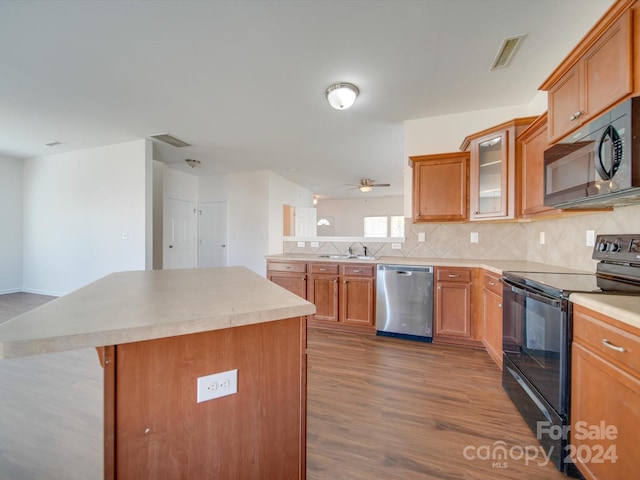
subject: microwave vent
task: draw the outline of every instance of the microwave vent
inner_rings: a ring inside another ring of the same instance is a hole
[[[490,70],[495,70],[505,68],[510,65],[517,51],[526,35],[527,34],[522,34],[522,35],[506,38],[503,41],[494,60]]]

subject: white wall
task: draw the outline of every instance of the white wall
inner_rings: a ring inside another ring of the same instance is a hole
[[[318,213],[318,217],[330,216],[334,217],[334,236],[347,236],[364,237],[364,222],[363,218],[366,216],[397,215],[403,215],[403,197],[394,196],[382,197],[375,197],[367,198],[364,193],[362,198],[342,199],[319,199],[317,207]]]
[[[436,154],[460,151],[460,146],[465,138],[469,135],[516,118],[542,114],[546,109],[546,92],[541,92],[528,104],[519,105],[483,110],[465,112],[456,114],[405,121],[405,136],[404,153],[407,160],[411,156]],[[405,190],[404,213],[405,217],[411,217],[412,168],[405,168]]]
[[[24,160],[24,250],[23,283],[25,291],[57,295],[67,293],[112,272],[145,269],[151,258],[150,245],[152,205],[150,197],[151,164],[150,145],[145,139],[132,142]]]
[[[288,205],[298,207],[313,207],[313,192],[294,183],[272,172],[269,172],[269,226],[268,245],[267,250],[269,255],[283,253],[283,205]]]
[[[2,233],[0,237],[0,294],[12,292],[21,291],[23,282],[22,271],[22,260],[23,256],[22,239],[23,190],[22,192],[23,164],[22,160],[0,156],[0,225],[2,225]]]
[[[229,230],[228,257],[229,265],[243,265],[262,275],[266,275],[266,264],[265,257],[270,254],[282,253],[283,243],[282,239],[283,229],[282,204],[310,206],[314,200],[311,192],[269,171],[258,171],[217,176],[199,177],[198,196],[199,202],[227,201],[229,210]]]

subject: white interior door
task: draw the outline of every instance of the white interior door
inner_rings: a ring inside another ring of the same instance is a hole
[[[167,217],[164,224],[165,225],[164,240],[165,247],[164,264],[165,269],[196,268],[196,213],[195,202],[169,198],[166,207]]]
[[[227,266],[228,236],[228,207],[227,202],[204,202],[200,204],[199,243],[199,267],[210,267]]]

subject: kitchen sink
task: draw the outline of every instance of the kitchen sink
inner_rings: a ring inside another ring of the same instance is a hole
[[[374,256],[356,255],[333,255],[325,254],[323,255],[318,255],[319,258],[341,259],[349,259],[370,260],[374,260],[378,258]]]

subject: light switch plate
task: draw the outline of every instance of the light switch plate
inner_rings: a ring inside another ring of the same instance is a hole
[[[479,241],[479,236],[478,232],[471,232],[470,235],[470,242],[473,243],[478,243]]]
[[[297,243],[297,247],[305,247],[305,242],[303,241],[298,241]]]
[[[197,378],[197,403],[199,403],[221,397],[237,393],[237,379],[238,369],[228,371],[200,377]]]
[[[418,232],[418,241],[421,242],[425,242],[425,232]]]
[[[402,244],[400,243],[392,243],[391,246],[392,249],[395,250],[400,250],[402,248]]]
[[[591,247],[595,246],[595,231],[593,230],[587,230],[586,233],[586,246]]]
[[[539,243],[541,244],[545,244],[546,239],[545,236],[545,232],[541,231],[539,234]]]
[[[313,248],[318,248],[319,246],[319,242],[310,242],[310,247]]]

